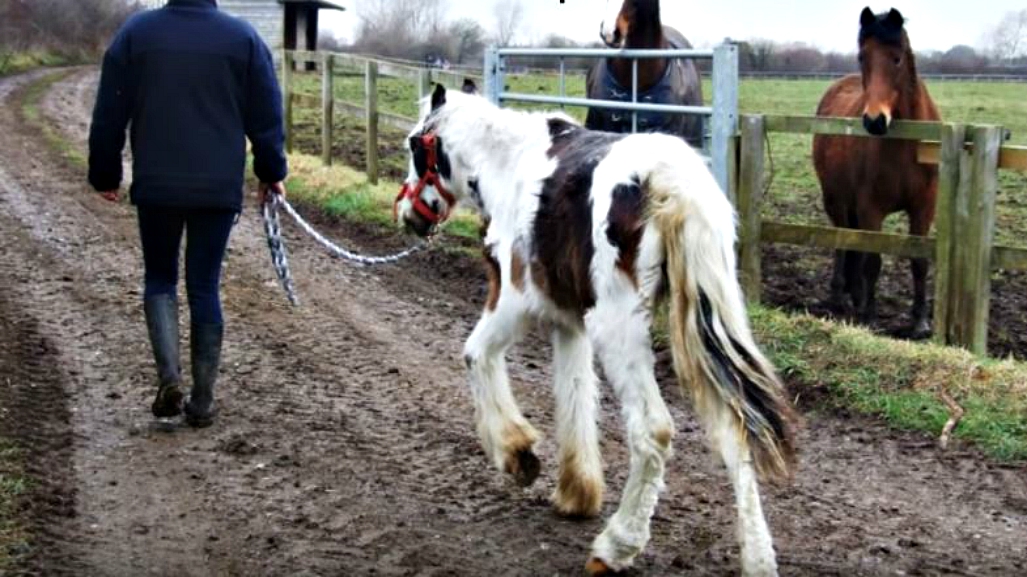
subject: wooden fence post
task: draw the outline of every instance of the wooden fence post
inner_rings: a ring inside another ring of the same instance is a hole
[[[332,164],[332,151],[334,116],[334,56],[330,53],[325,53],[322,65],[322,160],[326,166]]]
[[[761,255],[760,246],[761,224],[761,210],[764,182],[764,142],[765,134],[764,117],[759,115],[744,115],[740,124],[741,135],[740,148],[739,173],[736,199],[739,217],[739,266],[743,293],[750,304],[759,303],[761,296]]]
[[[430,95],[431,93],[432,75],[430,70],[423,68],[419,70],[418,81],[418,87],[419,101]]]
[[[366,168],[368,181],[372,184],[377,184],[379,175],[378,148],[378,108],[377,97],[378,63],[369,60],[366,64],[365,83],[365,105],[367,113]]]
[[[956,208],[960,191],[961,167],[967,128],[961,124],[944,124],[942,128],[939,158],[939,178],[935,225],[936,235],[936,248],[934,282],[934,307],[933,324],[934,340],[939,344],[951,344],[957,341],[954,329],[956,305],[954,288],[955,282],[957,244],[961,241],[960,235],[956,233]]]
[[[986,354],[991,281],[991,261],[994,236],[999,153],[1002,141],[1002,131],[997,126],[981,126],[970,129],[973,149],[969,156],[969,168],[959,181],[961,189],[956,208],[956,225],[954,229],[960,238],[955,245],[957,258],[953,259],[955,274],[951,277],[955,286],[956,321],[958,344],[977,354]]]
[[[292,153],[293,149],[293,100],[292,77],[294,57],[290,51],[286,50],[283,53],[282,65],[283,89],[285,136],[285,145],[287,153]]]

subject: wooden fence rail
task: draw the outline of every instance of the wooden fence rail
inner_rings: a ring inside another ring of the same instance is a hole
[[[798,225],[762,220],[762,209],[765,179],[763,172],[764,143],[767,132],[856,136],[869,138],[859,119],[746,115],[741,120],[738,188],[739,234],[739,264],[743,287],[750,302],[759,302],[761,278],[760,243],[776,243],[880,253],[913,258],[932,258],[935,262],[935,339],[942,343],[960,345],[980,354],[986,351],[991,272],[996,269],[1027,270],[1027,248],[994,246],[995,214],[999,169],[1027,170],[1027,147],[1001,146],[1008,133],[996,126],[967,126],[951,123],[896,121],[887,137],[920,141],[919,162],[939,164],[939,191],[934,238],[820,226]]]
[[[432,82],[439,81],[451,86],[458,86],[467,77],[477,78],[480,83],[482,77],[459,73],[418,67],[341,53],[297,51],[283,51],[282,56],[282,82],[287,151],[292,152],[294,145],[294,108],[299,102],[314,108],[320,106],[322,113],[322,157],[326,165],[331,163],[335,114],[337,110],[366,121],[366,163],[364,168],[370,182],[377,183],[379,176],[378,138],[379,126],[384,125],[404,131],[410,131],[416,124],[416,119],[378,110],[378,79],[383,76],[401,78],[415,83],[421,99],[429,94]],[[344,74],[354,74],[358,71],[364,82],[364,102],[349,102],[334,97],[335,77]],[[296,92],[294,84],[295,68],[305,69],[309,63],[321,71],[321,94]]]

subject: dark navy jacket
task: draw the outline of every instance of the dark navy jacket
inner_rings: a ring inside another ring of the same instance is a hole
[[[189,208],[216,208],[241,209],[247,137],[251,141],[254,157],[254,172],[261,182],[278,182],[287,175],[281,95],[269,49],[249,23],[217,11],[215,0],[170,0],[165,7],[135,15],[119,31],[104,56],[102,74],[90,132],[89,183],[100,191],[118,189],[122,178],[122,157],[126,128],[130,125],[133,166],[131,197],[135,204]]]

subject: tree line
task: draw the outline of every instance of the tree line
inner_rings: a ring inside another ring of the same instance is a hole
[[[422,62],[443,60],[455,65],[480,66],[486,46],[491,43],[508,47],[522,26],[523,8],[520,0],[497,2],[491,22],[481,23],[467,18],[448,20],[448,0],[364,0],[356,7],[359,24],[352,42],[344,45],[330,36],[322,39],[322,48],[351,51]],[[1014,74],[1027,76],[1027,9],[1004,14],[985,34],[978,46],[956,45],[945,51],[922,51],[917,53],[918,70],[923,74]],[[777,42],[765,39],[731,40],[738,45],[741,72],[841,74],[858,70],[855,52],[827,52],[800,42]],[[557,48],[580,47],[603,47],[599,42],[582,43],[554,34],[534,43],[536,47]],[[515,65],[531,68],[556,68],[560,63],[552,58],[518,58]],[[567,59],[566,66],[577,69],[587,68],[593,61],[589,59]]]

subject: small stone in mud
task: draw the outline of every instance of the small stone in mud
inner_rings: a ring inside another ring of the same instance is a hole
[[[117,400],[122,398],[122,394],[116,391],[112,391],[106,395],[106,398],[113,400]]]
[[[391,367],[387,370],[387,374],[399,374],[399,369],[395,367]]]
[[[228,454],[242,456],[247,456],[256,454],[259,450],[257,446],[249,441],[241,435],[235,435],[230,438],[219,443],[217,449]]]

